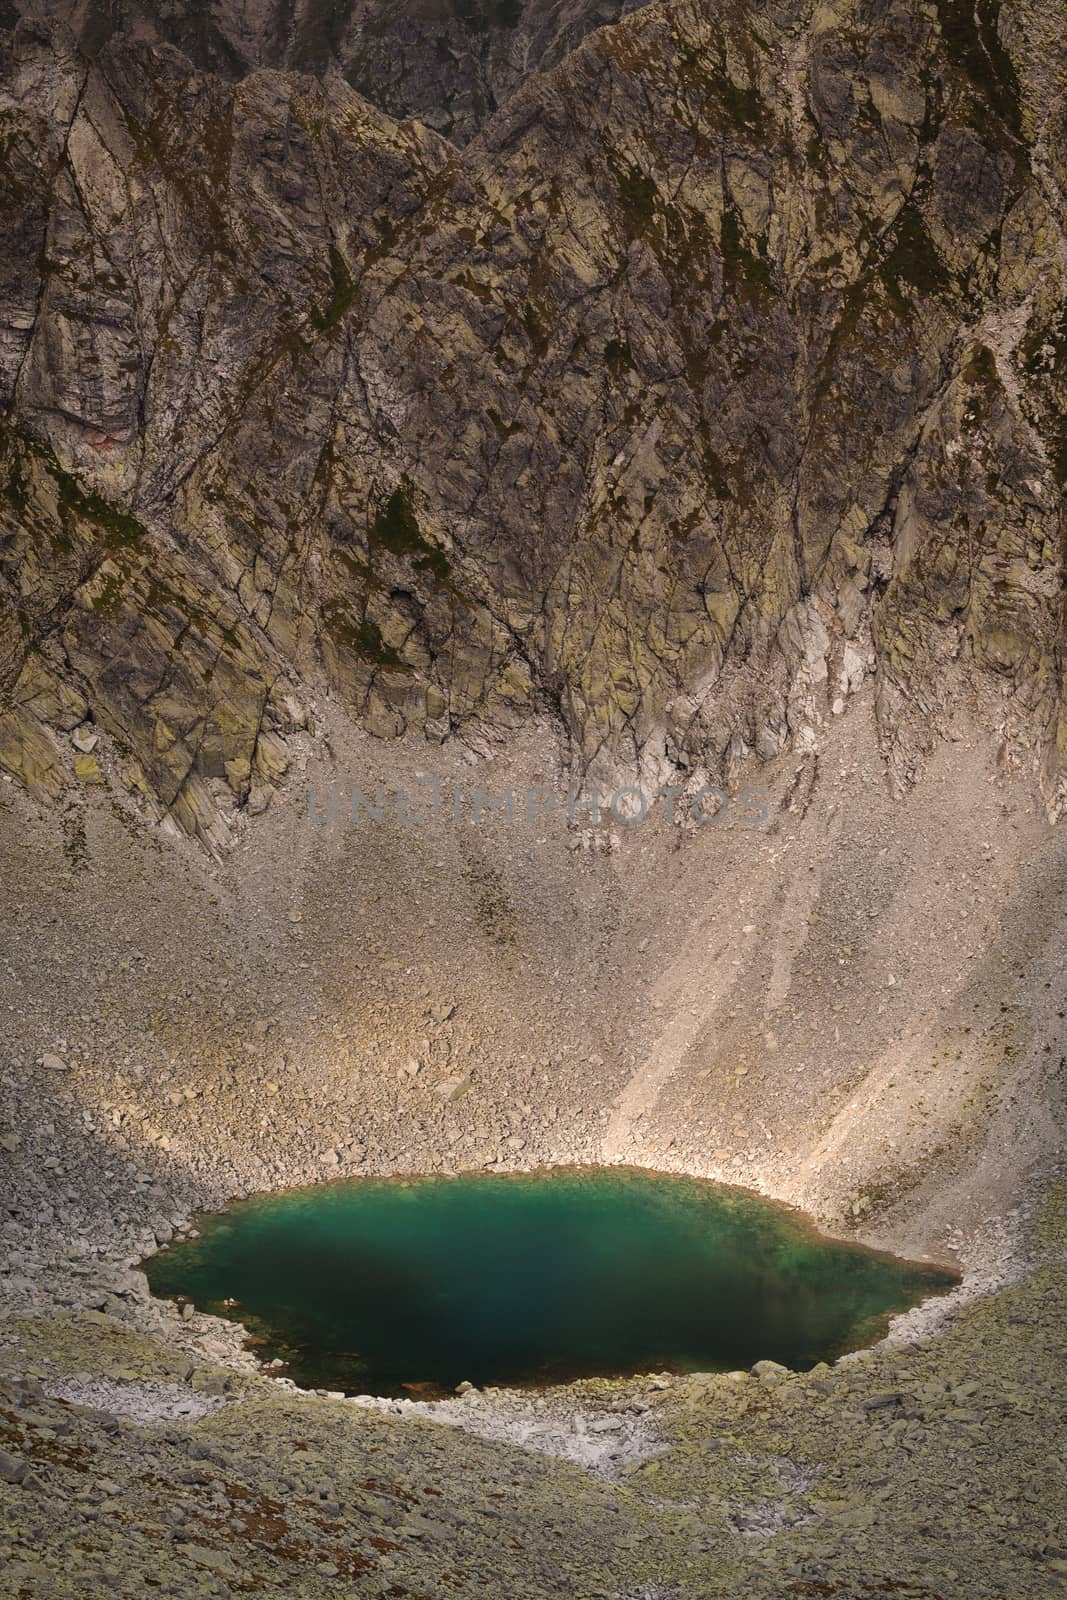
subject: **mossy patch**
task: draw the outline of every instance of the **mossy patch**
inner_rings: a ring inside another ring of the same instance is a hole
[[[59,483],[61,507],[93,523],[100,530],[105,548],[112,550],[138,548],[147,538],[147,531],[135,517],[117,508],[94,491],[84,491],[72,476],[56,465],[54,470]]]
[[[544,355],[548,348],[549,342],[549,335],[532,303],[527,305],[524,310],[522,320],[524,329],[530,342],[533,355],[538,359]]]
[[[399,487],[392,492],[374,519],[369,536],[370,544],[384,549],[397,556],[413,558],[414,570],[430,574],[437,584],[445,584],[449,579],[451,567],[445,552],[429,542],[422,534],[414,509],[414,491],[409,479],[405,478]]]
[[[332,637],[338,645],[377,667],[403,671],[411,670],[395,649],[384,641],[379,625],[373,620],[366,618],[358,622],[353,622],[339,602],[326,609],[326,622]]]
[[[1014,65],[999,36],[1000,0],[938,0],[937,8],[944,47],[949,58],[967,77],[978,92],[984,106],[991,108],[1017,138],[1022,132],[1020,85]]]
[[[325,332],[337,325],[351,306],[355,295],[356,286],[344,258],[335,245],[331,244],[329,251],[329,260],[332,290],[331,298],[326,308],[321,312],[313,308],[310,313],[310,321],[317,332]]]
[[[657,192],[655,182],[638,168],[632,165],[617,175],[621,207],[626,231],[632,237],[643,237],[654,223]]]
[[[767,250],[767,237],[762,233],[755,241],[755,251],[746,241],[740,220],[735,210],[728,206],[722,216],[720,239],[725,282],[752,299],[764,298],[773,292],[773,280]]]
[[[980,344],[973,350],[963,368],[961,376],[969,392],[963,415],[963,425],[971,431],[987,422],[996,395],[1001,389],[994,356],[987,346]]]
[[[8,502],[21,517],[29,509],[29,492],[23,473],[24,459],[31,455],[43,465],[56,484],[60,514],[93,524],[105,549],[111,551],[140,548],[148,538],[147,530],[135,517],[115,506],[95,491],[84,489],[75,477],[61,466],[50,446],[36,439],[21,427],[0,427],[0,447],[8,446],[11,452],[6,490]]]
[[[605,364],[613,377],[620,378],[625,372],[633,370],[634,365],[631,348],[628,342],[613,339],[605,346],[604,355]]]
[[[914,202],[908,201],[901,209],[894,224],[891,247],[878,270],[893,309],[901,316],[907,317],[911,299],[915,296],[936,296],[945,293],[951,287],[952,279],[931,238],[920,210]]]
[[[118,609],[122,602],[124,584],[117,573],[103,574],[98,590],[91,598],[92,609],[97,613],[107,615]]]
[[[732,493],[727,477],[727,466],[710,446],[705,446],[704,452],[705,478],[716,499],[721,501],[731,499]]]

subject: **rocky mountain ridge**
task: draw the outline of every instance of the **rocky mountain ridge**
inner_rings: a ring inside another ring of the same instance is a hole
[[[391,121],[342,82],[258,71],[233,84],[195,71],[173,48],[114,40],[88,61],[67,34],[24,21],[3,43],[2,154],[7,255],[0,301],[3,449],[0,537],[0,765],[42,797],[103,780],[217,848],[235,808],[261,809],[287,766],[286,739],[323,689],[379,736],[459,737],[481,750],[534,714],[557,722],[579,773],[694,786],[788,747],[808,749],[851,691],[873,672],[882,750],[905,783],[956,703],[990,685],[1005,753],[1036,762],[1049,815],[1062,811],[1065,791],[1064,418],[1067,397],[1063,7],[854,6],[737,8],[689,1],[646,9],[591,37],[550,75],[531,79],[462,154],[417,123]]]
[[[318,0],[253,0],[252,4],[218,0],[210,7],[188,0],[162,8],[135,0],[11,0],[6,21],[22,15],[70,25],[82,50],[92,56],[116,35],[177,46],[199,69],[234,79],[264,67],[322,75],[335,71],[375,105],[397,117],[415,117],[456,142],[466,143],[532,72],[553,67],[593,28],[615,21],[635,7],[635,0],[464,0],[444,4],[415,0],[400,7],[377,0],[339,0],[327,7]]]

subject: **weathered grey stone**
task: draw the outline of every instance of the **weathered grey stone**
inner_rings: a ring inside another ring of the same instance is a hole
[[[31,1474],[32,1466],[28,1460],[12,1456],[5,1452],[0,1450],[0,1481],[15,1485],[23,1485]]]

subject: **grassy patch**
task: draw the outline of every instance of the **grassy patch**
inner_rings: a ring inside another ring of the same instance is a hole
[[[1020,347],[1020,352],[1023,357],[1024,369],[1029,377],[1036,377],[1046,371],[1056,374],[1067,374],[1067,302],[1059,310],[1054,320],[1046,326],[1036,324],[1029,330]]]
[[[758,132],[762,129],[764,117],[764,103],[758,90],[753,87],[743,88],[736,85],[724,70],[715,82],[716,93],[725,110],[735,125]]]
[[[370,533],[371,542],[378,544],[397,555],[406,555],[418,550],[424,543],[413,507],[413,492],[407,480],[391,494],[383,507],[377,514]]]
[[[410,667],[403,661],[395,649],[384,642],[379,625],[371,619],[365,619],[356,623],[345,615],[341,606],[335,606],[327,617],[330,630],[337,643],[356,655],[378,667],[410,672]]]
[[[93,611],[106,615],[117,609],[121,603],[123,592],[123,582],[117,574],[107,573],[103,577],[99,590],[92,598],[91,603]]]
[[[727,478],[727,469],[725,463],[711,447],[706,445],[704,449],[704,458],[705,478],[716,499],[721,501],[731,499],[732,493]]]
[[[324,607],[323,618],[325,626],[338,648],[358,657],[378,668],[407,672],[412,670],[393,647],[384,641],[379,624],[366,617],[358,621],[354,620],[343,601],[331,601]]]
[[[55,469],[59,483],[61,507],[95,524],[101,533],[104,546],[110,550],[137,548],[147,536],[147,532],[137,519],[112,505],[97,493],[83,491],[72,476],[57,467]]]
[[[385,644],[378,624],[371,620],[366,619],[353,629],[353,645],[358,652],[383,665],[400,668],[404,664],[394,647]]]
[[[1022,127],[1019,81],[1013,64],[1000,39],[997,26],[1000,12],[1000,0],[938,0],[937,8],[943,41],[949,59],[964,73],[987,105],[992,108],[1016,137],[1021,137]]]
[[[61,517],[71,516],[94,525],[102,544],[108,550],[139,548],[148,537],[146,529],[135,517],[112,504],[96,492],[83,489],[74,476],[61,467],[52,449],[34,438],[20,427],[0,427],[0,444],[13,447],[6,488],[7,498],[18,515],[25,515],[29,505],[29,495],[22,473],[22,457],[30,454],[40,461],[56,483]]]
[[[376,516],[369,535],[371,546],[383,548],[396,556],[412,558],[415,570],[430,573],[438,584],[444,584],[448,580],[451,568],[445,553],[425,539],[420,529],[414,509],[413,487],[406,478],[391,494]]]
[[[312,0],[305,9],[293,43],[293,65],[301,70],[317,74],[325,71],[334,56],[340,51],[345,31],[353,9],[353,0]]]
[[[978,345],[972,353],[962,371],[962,376],[967,385],[986,388],[999,384],[995,360],[991,351],[985,345]]]
[[[343,256],[334,244],[330,244],[329,255],[332,289],[331,300],[324,311],[320,312],[313,308],[310,313],[311,324],[319,332],[326,332],[337,324],[351,306],[355,293],[355,285]]]
[[[720,236],[720,245],[723,261],[724,277],[727,284],[754,299],[763,298],[773,292],[773,280],[767,252],[767,238],[761,234],[756,241],[756,251],[752,250],[745,240],[737,213],[731,206],[723,211]]]
[[[501,875],[485,861],[472,861],[464,869],[464,877],[469,880],[476,917],[482,929],[491,942],[500,947],[514,946],[517,942],[517,925],[514,908]]]
[[[975,348],[962,370],[961,376],[970,391],[962,418],[963,425],[969,431],[973,431],[985,424],[990,414],[995,397],[999,391],[1000,385],[993,354],[986,346],[979,344]]]
[[[532,351],[536,359],[542,357],[547,350],[549,343],[549,335],[532,304],[527,304],[522,317],[523,326],[531,345]]]
[[[617,378],[627,371],[633,370],[634,364],[629,342],[612,339],[605,347],[604,356],[605,364],[613,376]]]
[[[756,78],[756,57],[750,45],[754,39],[766,53],[768,47],[751,26],[751,16],[746,16],[742,33],[731,38],[728,55],[727,41],[724,35],[697,48],[690,46],[679,51],[680,76],[698,103],[703,103],[709,94],[717,104],[723,124],[743,135],[764,134],[767,114],[765,102],[754,83],[745,86],[737,84],[731,75],[729,57],[744,60],[750,78]]]
[[[901,316],[908,316],[910,298],[914,295],[940,295],[951,286],[951,276],[929,235],[921,211],[909,200],[901,209],[894,226],[892,247],[878,269],[893,309]]]
[[[647,233],[655,219],[655,206],[657,191],[654,181],[635,166],[631,166],[617,177],[621,206],[627,233],[632,237],[640,237]]]

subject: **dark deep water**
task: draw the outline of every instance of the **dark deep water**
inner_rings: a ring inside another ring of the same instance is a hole
[[[412,1393],[416,1386],[513,1385],[661,1370],[730,1370],[766,1357],[800,1369],[878,1338],[886,1316],[956,1282],[952,1274],[820,1237],[797,1214],[746,1193],[698,1180],[620,1169],[578,1168],[531,1174],[350,1181],[257,1197],[200,1220],[201,1237],[169,1246],[145,1264],[151,1288],[161,1298],[188,1297],[201,1309],[238,1318],[255,1332],[261,1356],[286,1359],[288,1375],[302,1385],[384,1395]]]

